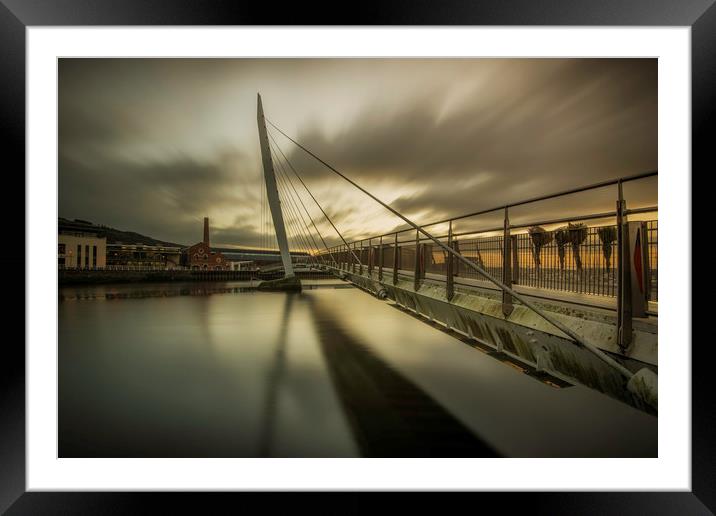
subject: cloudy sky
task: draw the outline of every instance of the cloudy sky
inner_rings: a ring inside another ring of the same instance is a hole
[[[267,118],[367,189],[417,221],[423,223],[586,184],[657,169],[657,60],[599,59],[61,59],[59,66],[59,216],[77,218],[188,245],[202,239],[202,217],[212,218],[212,245],[262,246],[262,174],[256,119],[256,93],[261,93]],[[398,220],[311,159],[274,130],[277,143],[347,239],[387,232],[400,224]],[[579,195],[517,210],[513,217],[519,220],[613,210],[614,201],[612,188],[594,195]],[[630,207],[656,204],[656,179],[626,189]],[[338,239],[294,179],[299,194],[330,244]],[[493,227],[500,216],[470,222],[480,227]]]

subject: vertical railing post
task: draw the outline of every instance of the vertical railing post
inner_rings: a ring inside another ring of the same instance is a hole
[[[354,256],[356,248],[357,243],[353,243],[351,248],[351,244],[349,244],[350,258],[351,262],[351,266],[350,271],[355,274],[355,267],[356,265]]]
[[[650,251],[649,247],[650,237],[647,222],[642,222],[641,226],[642,246],[643,281],[645,304],[647,308],[651,295],[651,279],[650,256]]]
[[[454,296],[454,271],[455,257],[451,254],[445,252],[446,266],[446,297],[449,302]],[[452,221],[449,222],[448,241],[448,246],[453,248],[452,227]]]
[[[363,276],[363,264],[365,260],[363,256],[363,251],[364,247],[363,244],[363,240],[361,240],[360,243],[360,249],[358,255],[360,261],[359,266],[359,274]]]
[[[518,241],[518,235],[511,235],[512,249],[512,284],[519,284],[520,280],[520,268],[519,264]]]
[[[629,261],[629,235],[625,213],[626,209],[626,203],[623,197],[623,186],[620,179],[618,185],[617,216],[617,247],[618,251],[617,300],[617,321],[618,345],[623,352],[631,345],[632,335],[632,310],[631,287],[631,269]]]
[[[381,236],[379,240],[379,245],[378,258],[379,262],[378,267],[378,281],[382,281],[383,279],[383,260],[384,262],[383,253],[383,237]]]
[[[421,264],[422,260],[421,255],[420,233],[416,229],[415,252],[414,275],[414,290],[418,291],[420,286]]]
[[[504,211],[503,248],[502,267],[503,276],[502,281],[506,286],[510,287],[512,286],[511,263],[511,256],[510,229],[508,207],[505,207]],[[514,308],[512,302],[512,297],[510,294],[503,290],[502,295],[502,312],[506,317],[510,315]]]
[[[372,239],[371,237],[368,241],[368,276],[372,278],[373,268],[373,252]]]
[[[398,238],[398,234],[396,231],[394,240],[393,267],[393,284],[397,286],[398,280],[398,269],[400,261],[399,254]]]
[[[456,258],[455,257],[454,268],[454,276],[460,276],[460,272],[461,262]],[[460,248],[459,241],[455,238],[453,243],[454,245],[454,250],[458,253],[460,253]]]

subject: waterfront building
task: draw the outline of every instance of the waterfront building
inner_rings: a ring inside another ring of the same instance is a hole
[[[132,244],[120,242],[107,244],[107,264],[109,268],[118,267],[135,267],[169,269],[180,268],[182,253],[181,247],[175,246],[150,245],[144,244]]]
[[[235,271],[258,271],[258,266],[254,261],[248,260],[241,260],[237,261],[233,260],[229,260],[229,266],[230,270]]]
[[[87,269],[104,268],[106,264],[106,257],[107,239],[104,233],[96,230],[81,221],[71,221],[61,220],[58,225],[58,268],[70,268]]]
[[[204,236],[203,241],[195,244],[185,249],[182,255],[182,264],[192,269],[207,270],[230,270],[231,268],[229,261],[221,252],[215,252],[211,250],[209,234],[209,220],[206,216],[204,219]]]

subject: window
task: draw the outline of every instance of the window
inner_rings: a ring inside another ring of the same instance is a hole
[[[92,262],[93,268],[96,268],[97,264],[97,246],[93,246],[93,255]]]
[[[58,245],[58,254],[63,255],[66,253],[66,244],[62,243],[61,243],[59,244]]]
[[[80,268],[81,264],[81,256],[82,246],[78,244],[77,247],[76,267],[79,268]]]
[[[84,259],[85,263],[85,268],[89,268],[89,245],[85,245],[85,255]]]

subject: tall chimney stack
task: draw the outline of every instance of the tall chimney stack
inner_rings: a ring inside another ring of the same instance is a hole
[[[203,241],[208,247],[210,243],[209,236],[209,218],[205,216],[204,221],[204,236]]]

